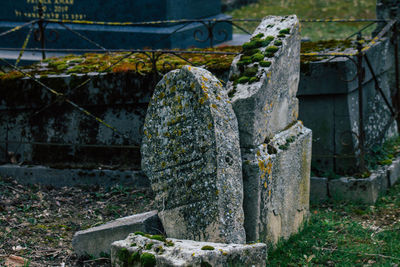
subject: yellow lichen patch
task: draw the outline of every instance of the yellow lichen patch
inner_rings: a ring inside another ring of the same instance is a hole
[[[201,98],[198,100],[200,104],[204,104],[205,100],[204,98]]]
[[[195,87],[195,84],[193,83],[191,83],[190,87],[193,91]]]
[[[217,105],[216,104],[213,104],[210,106],[214,108],[217,109]]]
[[[213,125],[212,124],[212,123],[210,123],[208,124],[208,128],[210,131]]]
[[[261,153],[258,149],[257,154],[257,156],[261,156]]]
[[[202,76],[202,79],[207,82],[208,80],[209,79],[204,76]]]
[[[164,98],[165,97],[165,93],[163,92],[161,92],[158,97],[160,100]]]
[[[217,100],[221,100],[221,97],[219,96],[216,97]]]
[[[271,190],[269,190],[268,195],[270,198],[271,194]]]
[[[173,93],[176,91],[176,86],[172,86],[170,89],[170,92]]]
[[[207,86],[203,83],[202,82],[201,87],[203,90],[203,91],[207,92],[208,90]]]
[[[268,187],[267,182],[264,182],[264,188],[267,189]]]
[[[165,168],[166,166],[166,162],[162,162],[161,165],[162,168]]]

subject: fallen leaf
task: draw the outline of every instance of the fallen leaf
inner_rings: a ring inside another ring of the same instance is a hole
[[[14,255],[10,255],[6,260],[5,262],[5,266],[8,267],[18,267],[27,266],[28,262],[29,262],[28,260],[18,256]]]

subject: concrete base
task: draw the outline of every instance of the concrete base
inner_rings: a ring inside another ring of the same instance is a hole
[[[8,176],[12,177],[22,184],[33,184],[50,185],[56,187],[86,185],[112,186],[116,184],[130,186],[140,189],[141,188],[150,188],[149,180],[142,171],[137,171],[102,170],[96,169],[92,170],[74,169],[57,169],[41,166],[22,166],[9,164],[0,166],[0,176]]]
[[[370,177],[366,178],[343,177],[339,179],[328,180],[327,178],[315,177],[311,177],[311,193],[310,198],[312,202],[317,203],[331,199],[335,200],[356,202],[369,204],[373,204],[377,201],[378,197],[385,194],[387,190],[395,184],[400,179],[400,157],[392,161],[392,164],[388,166],[382,166],[372,173]]]
[[[206,266],[246,266],[263,267],[266,265],[267,251],[267,246],[261,243],[249,245],[237,244],[228,244],[205,242],[198,242],[189,240],[167,239],[163,240],[161,236],[155,237],[130,234],[127,239],[114,242],[111,249],[111,259],[113,267],[134,266],[191,266],[195,267]],[[145,264],[145,258],[147,258],[147,264]]]
[[[157,211],[152,211],[134,215],[115,220],[100,226],[95,227],[75,233],[72,243],[74,250],[77,255],[90,255],[98,258],[102,252],[108,254],[111,252],[111,245],[113,242],[127,237],[130,233],[139,231],[151,234],[163,234],[163,229],[157,214]]]

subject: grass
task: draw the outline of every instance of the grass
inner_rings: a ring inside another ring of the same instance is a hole
[[[270,15],[285,15],[296,14],[300,19],[333,18],[356,19],[375,19],[375,12],[376,0],[259,0],[259,2],[245,6],[241,8],[233,10],[227,13],[237,19],[252,18],[261,18]],[[302,23],[302,36],[311,38],[311,41],[335,39],[343,39],[347,37],[360,29],[369,23]],[[246,25],[240,24],[248,29],[254,30],[258,23],[246,23]],[[374,27],[372,25],[371,31]],[[239,31],[237,33],[243,33]]]
[[[359,205],[347,203],[337,203],[311,208],[310,218],[300,233],[291,237],[288,241],[278,243],[275,249],[271,248],[268,254],[268,266],[398,266],[400,262],[400,184],[397,184],[373,206]]]

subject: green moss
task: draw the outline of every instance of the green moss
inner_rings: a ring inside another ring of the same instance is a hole
[[[284,35],[289,34],[290,34],[290,29],[288,28],[284,29],[283,29],[279,31],[279,34],[286,34]]]
[[[137,231],[133,233],[136,235],[146,236],[146,234],[140,231]]]
[[[174,246],[174,243],[170,240],[166,240],[165,243],[166,246],[170,247]]]
[[[254,54],[251,58],[251,59],[253,63],[256,62],[262,61],[264,59],[264,55],[260,53],[258,53]]]
[[[260,33],[251,38],[252,40],[257,39],[259,39],[265,36],[264,35],[263,33]]]
[[[154,240],[156,240],[164,242],[166,241],[166,238],[164,236],[160,235],[152,235],[150,238]]]
[[[259,63],[261,67],[269,67],[271,64],[271,62],[269,61],[260,61]]]
[[[230,98],[234,97],[234,96],[237,91],[235,88],[233,89],[232,90],[228,92],[228,97]]]
[[[140,254],[139,252],[135,252],[131,254],[129,258],[127,264],[128,262],[128,266],[130,266],[135,265],[133,264],[140,261]]]
[[[282,41],[280,40],[276,40],[274,43],[274,45],[279,46],[283,45],[282,44]]]
[[[134,247],[138,245],[136,243],[132,243],[131,246],[132,247]]]
[[[144,254],[140,255],[140,261],[142,266],[147,267],[152,267],[156,265],[156,260],[155,255],[154,255],[150,253],[142,253]]]
[[[209,263],[204,261],[202,261],[200,266],[203,267],[211,267],[213,266]],[[230,264],[229,266],[231,266]],[[234,266],[233,264],[232,266]]]
[[[215,250],[215,248],[211,246],[207,245],[204,246],[200,249],[203,250]]]
[[[145,249],[147,250],[151,250],[154,245],[154,243],[148,243],[147,245],[146,243]]]
[[[249,77],[245,76],[240,77],[237,81],[237,83],[244,84],[248,82],[249,81]]]
[[[255,76],[258,72],[258,68],[256,67],[249,67],[251,68],[246,68],[244,72],[243,73],[244,76],[251,77]]]
[[[246,50],[243,52],[245,56],[251,56],[257,53],[260,53],[261,52],[260,49],[252,49],[250,50]]]
[[[287,36],[284,34],[278,34],[279,39],[280,38],[283,38]]]
[[[278,51],[280,49],[276,46],[272,45],[273,46],[268,46],[265,51],[267,52],[274,53]]]
[[[244,51],[245,50],[249,50],[261,47],[263,46],[263,40],[259,39],[254,39],[249,42],[247,42],[242,45]]]
[[[263,47],[265,47],[269,45],[275,38],[272,36],[267,36],[266,38],[262,40],[263,42]]]
[[[117,253],[117,257],[120,261],[124,263],[128,261],[130,257],[130,253],[129,252],[126,248],[124,248],[120,249]]]
[[[257,77],[251,77],[249,81],[249,83],[253,83],[259,81],[259,78]]]

